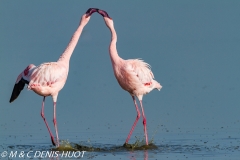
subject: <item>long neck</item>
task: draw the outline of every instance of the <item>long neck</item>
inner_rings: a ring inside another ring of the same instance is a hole
[[[109,48],[109,52],[111,60],[113,65],[119,62],[121,59],[118,54],[116,46],[117,40],[117,35],[115,30],[113,26],[108,26],[111,32],[111,36],[112,36]]]
[[[68,45],[63,53],[58,60],[58,62],[62,62],[66,64],[69,64],[69,61],[72,54],[76,46],[80,36],[84,27],[83,25],[79,25],[79,26],[73,35]]]

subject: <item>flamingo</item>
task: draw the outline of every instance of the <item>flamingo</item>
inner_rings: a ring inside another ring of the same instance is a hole
[[[137,97],[140,103],[142,113],[143,121],[144,132],[146,143],[147,146],[148,144],[148,140],[146,117],[144,113],[144,110],[142,102],[143,95],[147,94],[148,93],[154,89],[156,89],[160,90],[162,87],[155,79],[154,81],[154,76],[150,68],[150,65],[142,60],[138,59],[131,59],[125,60],[120,57],[119,56],[116,47],[117,39],[117,35],[115,30],[113,21],[109,16],[106,11],[102,10],[98,10],[97,9],[98,13],[102,15],[107,26],[110,29],[111,33],[111,40],[109,48],[110,59],[111,59],[114,74],[119,84],[122,88],[123,89],[130,93],[130,95],[131,95],[137,112],[137,116],[135,121],[128,135],[124,145],[127,145],[129,140],[136,125],[141,115],[136,101],[135,96]]]
[[[52,144],[58,147],[59,145],[59,141],[57,125],[56,114],[56,104],[59,91],[63,88],[68,76],[70,58],[72,54],[84,27],[90,19],[91,14],[97,11],[95,8],[90,8],[81,18],[80,24],[75,32],[72,37],[68,45],[65,50],[60,57],[57,62],[51,62],[43,63],[38,66],[31,64],[26,67],[18,76],[14,86],[10,100],[10,103],[14,101],[18,97],[20,93],[23,89],[26,83],[28,85],[28,89],[33,91],[37,94],[44,97],[43,98],[41,112],[41,116],[45,123],[51,138]],[[44,104],[46,96],[52,96],[53,102],[54,113],[53,118],[54,128],[55,128],[57,144],[55,143],[53,135],[44,116]]]

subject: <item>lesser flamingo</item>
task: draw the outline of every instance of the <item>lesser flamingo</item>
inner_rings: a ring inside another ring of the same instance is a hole
[[[57,125],[56,114],[56,104],[59,91],[62,89],[67,79],[69,68],[69,64],[70,58],[76,46],[83,29],[90,19],[91,14],[97,11],[95,8],[90,8],[81,18],[80,24],[75,32],[72,37],[68,45],[65,50],[60,57],[57,62],[51,62],[43,63],[38,66],[31,64],[26,67],[18,76],[14,86],[10,100],[10,103],[14,101],[18,97],[20,93],[23,89],[26,83],[28,85],[28,89],[33,91],[39,95],[43,97],[41,115],[45,123],[51,138],[52,144],[58,147],[59,145],[59,141]],[[56,132],[56,143],[52,133],[45,118],[44,113],[44,104],[46,96],[52,96],[53,102],[54,113],[53,118],[54,127]]]
[[[109,48],[109,52],[115,77],[122,88],[123,89],[130,93],[130,95],[131,95],[137,112],[137,116],[135,121],[128,135],[124,145],[128,144],[128,142],[137,123],[141,115],[137,105],[137,103],[135,99],[135,95],[137,97],[140,103],[142,114],[143,120],[144,132],[146,143],[147,146],[148,144],[148,140],[146,117],[144,113],[144,110],[142,102],[143,95],[147,94],[148,93],[154,89],[156,89],[160,90],[162,87],[155,79],[154,81],[154,76],[150,68],[150,65],[142,60],[136,59],[131,59],[125,60],[120,57],[119,57],[116,46],[117,40],[117,35],[115,30],[113,21],[109,16],[106,11],[100,10],[96,10],[98,11],[98,13],[102,15],[107,26],[110,30],[111,34],[111,40]]]

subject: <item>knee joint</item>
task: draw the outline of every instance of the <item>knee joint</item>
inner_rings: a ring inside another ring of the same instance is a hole
[[[53,123],[56,124],[57,123],[56,119],[53,119]]]
[[[137,116],[138,120],[141,116],[141,115],[138,111]]]
[[[146,125],[146,118],[143,119],[143,124]]]

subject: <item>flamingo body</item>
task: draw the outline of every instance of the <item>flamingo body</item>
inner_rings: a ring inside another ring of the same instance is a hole
[[[28,84],[28,89],[33,91],[38,94],[38,95],[47,97],[48,96],[55,96],[63,87],[67,79],[68,72],[68,68],[63,65],[63,64],[56,62],[47,62],[49,63],[44,63],[38,66],[37,67],[32,64],[27,67],[26,68],[18,77],[16,83],[17,84],[18,84],[24,87],[25,84]],[[17,98],[15,93],[13,91],[13,93],[10,99],[10,102],[12,102]],[[19,83],[19,82],[22,78],[25,82],[24,86],[20,81],[20,84]]]
[[[160,90],[162,87],[155,79],[154,81],[154,76],[151,70],[150,69],[150,65],[146,63],[142,60],[136,59],[132,59],[126,60],[120,59],[120,61],[118,64],[114,64],[113,67],[114,73],[117,80],[119,84],[124,90],[128,91],[131,95],[136,96],[140,99],[142,99],[140,97],[148,93],[154,89],[156,89]]]
[[[67,67],[61,63],[57,62],[51,62],[49,63],[44,63],[37,67],[33,69],[33,70],[30,75],[30,79],[31,79],[28,86],[28,89],[32,90],[36,93],[41,96],[55,96],[63,87],[67,79],[68,73],[68,67]]]

